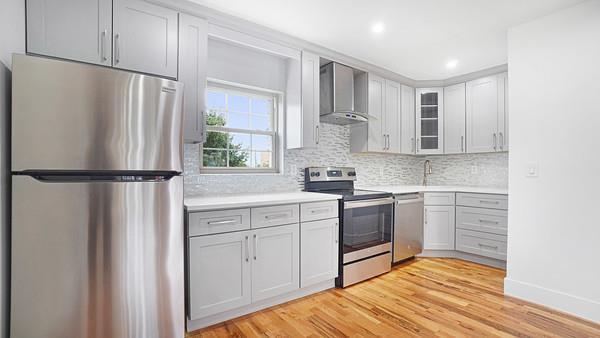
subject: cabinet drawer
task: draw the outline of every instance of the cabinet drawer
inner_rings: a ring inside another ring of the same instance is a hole
[[[462,206],[475,207],[508,210],[508,195],[484,194],[462,193],[457,193],[456,204]]]
[[[301,204],[301,221],[305,222],[338,217],[339,202],[336,200],[333,201],[317,202]]]
[[[266,207],[254,208],[251,209],[251,228],[261,228],[273,226],[297,223],[299,222],[299,204],[291,204],[289,205],[282,205]]]
[[[461,229],[457,229],[456,234],[456,250],[459,251],[470,253],[506,261],[507,241],[507,237],[505,236]]]
[[[250,209],[233,209],[231,210],[214,211],[204,212],[192,212],[188,214],[188,227],[189,236],[193,236],[213,234],[250,229]]]
[[[495,210],[482,208],[462,207],[456,207],[456,227],[462,229],[478,231],[502,235],[507,235],[507,222],[508,212],[505,210]]]
[[[428,192],[424,194],[424,204],[427,205],[454,205],[455,203],[455,193],[442,193]]]

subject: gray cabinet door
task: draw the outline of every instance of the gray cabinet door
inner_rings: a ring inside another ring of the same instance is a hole
[[[26,0],[27,15],[27,52],[37,54],[75,60],[94,64],[111,65],[111,40],[112,0]]]
[[[466,147],[465,131],[466,113],[465,98],[466,100],[465,83],[462,83],[444,88],[444,154],[456,154],[465,153]]]
[[[113,0],[113,67],[174,78],[177,78],[178,36],[178,15],[177,11],[165,8],[140,0]]]
[[[385,96],[385,80],[378,76],[369,73],[368,86],[368,112],[369,116],[368,127],[368,151],[373,152],[384,152],[386,143],[384,140],[384,128]]]
[[[385,152],[396,153],[400,153],[401,123],[400,117],[401,113],[401,85],[395,81],[385,80],[385,86],[386,90],[385,95],[385,120],[384,118],[385,125],[383,126],[386,142]]]
[[[401,87],[401,153],[406,154],[415,154],[415,95],[414,88],[403,85]]]
[[[495,152],[498,148],[498,110],[499,106],[498,97],[498,76],[494,75],[465,83],[466,85],[466,107],[467,149],[469,153]]]
[[[184,82],[184,141],[190,143],[200,143],[204,141],[205,125],[204,127],[206,105],[205,105],[207,50],[207,32],[208,26],[206,20],[181,13],[180,18],[179,43],[179,81]]]
[[[315,147],[318,145],[320,140],[319,127],[320,111],[319,113],[320,102],[319,57],[316,55],[303,50],[301,64],[301,91],[302,101],[301,105],[302,113],[302,125],[300,129],[302,132],[302,148]]]

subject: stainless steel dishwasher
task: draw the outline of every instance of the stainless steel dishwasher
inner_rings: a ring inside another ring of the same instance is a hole
[[[395,211],[393,249],[393,261],[394,263],[414,256],[422,252],[423,244],[423,223],[424,199],[422,193],[413,193],[407,194],[395,195]]]

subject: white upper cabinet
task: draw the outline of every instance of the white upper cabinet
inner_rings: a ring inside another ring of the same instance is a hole
[[[465,95],[465,83],[462,83],[444,88],[444,154],[460,154],[466,152],[466,139],[465,122],[466,118]]]
[[[384,151],[392,153],[400,153],[401,149],[401,85],[393,81],[385,80],[386,91],[385,94],[385,108],[382,128],[384,132],[384,141],[385,147]]]
[[[414,88],[403,85],[401,87],[401,121],[400,123],[401,127],[400,138],[401,148],[400,152],[403,154],[415,154],[416,148],[415,141],[415,93]]]
[[[386,88],[385,79],[382,78],[373,74],[368,74],[368,113],[369,115],[367,135],[367,151],[380,152],[385,151],[387,142],[384,139],[384,113],[386,102],[385,98]]]
[[[180,14],[179,41],[179,73],[178,80],[184,83],[184,89],[185,93],[184,98],[184,141],[191,143],[200,143],[204,141],[204,127],[206,103],[205,101],[207,62],[207,33],[208,28],[207,21],[203,19],[184,14]]]
[[[319,125],[320,113],[320,72],[320,58],[315,54],[303,51],[302,56],[302,103],[301,107],[302,111],[302,125],[303,147],[316,147],[320,141]]]
[[[113,67],[174,78],[177,78],[178,56],[178,12],[140,0],[113,0]]]
[[[443,154],[444,148],[444,108],[443,88],[420,88],[416,90],[416,137],[417,141],[416,154]]]
[[[469,153],[475,153],[505,151],[506,137],[505,90],[506,82],[506,78],[504,74],[499,74],[468,82],[466,85],[466,107],[467,149]]]
[[[508,144],[509,136],[509,125],[508,120],[509,114],[508,107],[508,73],[503,73],[498,75],[499,77],[499,85],[498,85],[501,109],[500,107],[499,111],[498,120],[499,142],[499,151],[509,151],[509,142]]]
[[[26,0],[27,14],[27,52],[31,53],[81,61],[89,63],[111,66],[112,12],[112,0]]]

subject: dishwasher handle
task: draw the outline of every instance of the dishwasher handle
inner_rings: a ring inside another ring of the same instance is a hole
[[[416,195],[416,197],[415,198],[403,199],[397,199],[396,202],[397,205],[403,205],[420,203],[424,203],[424,197],[421,195]]]

